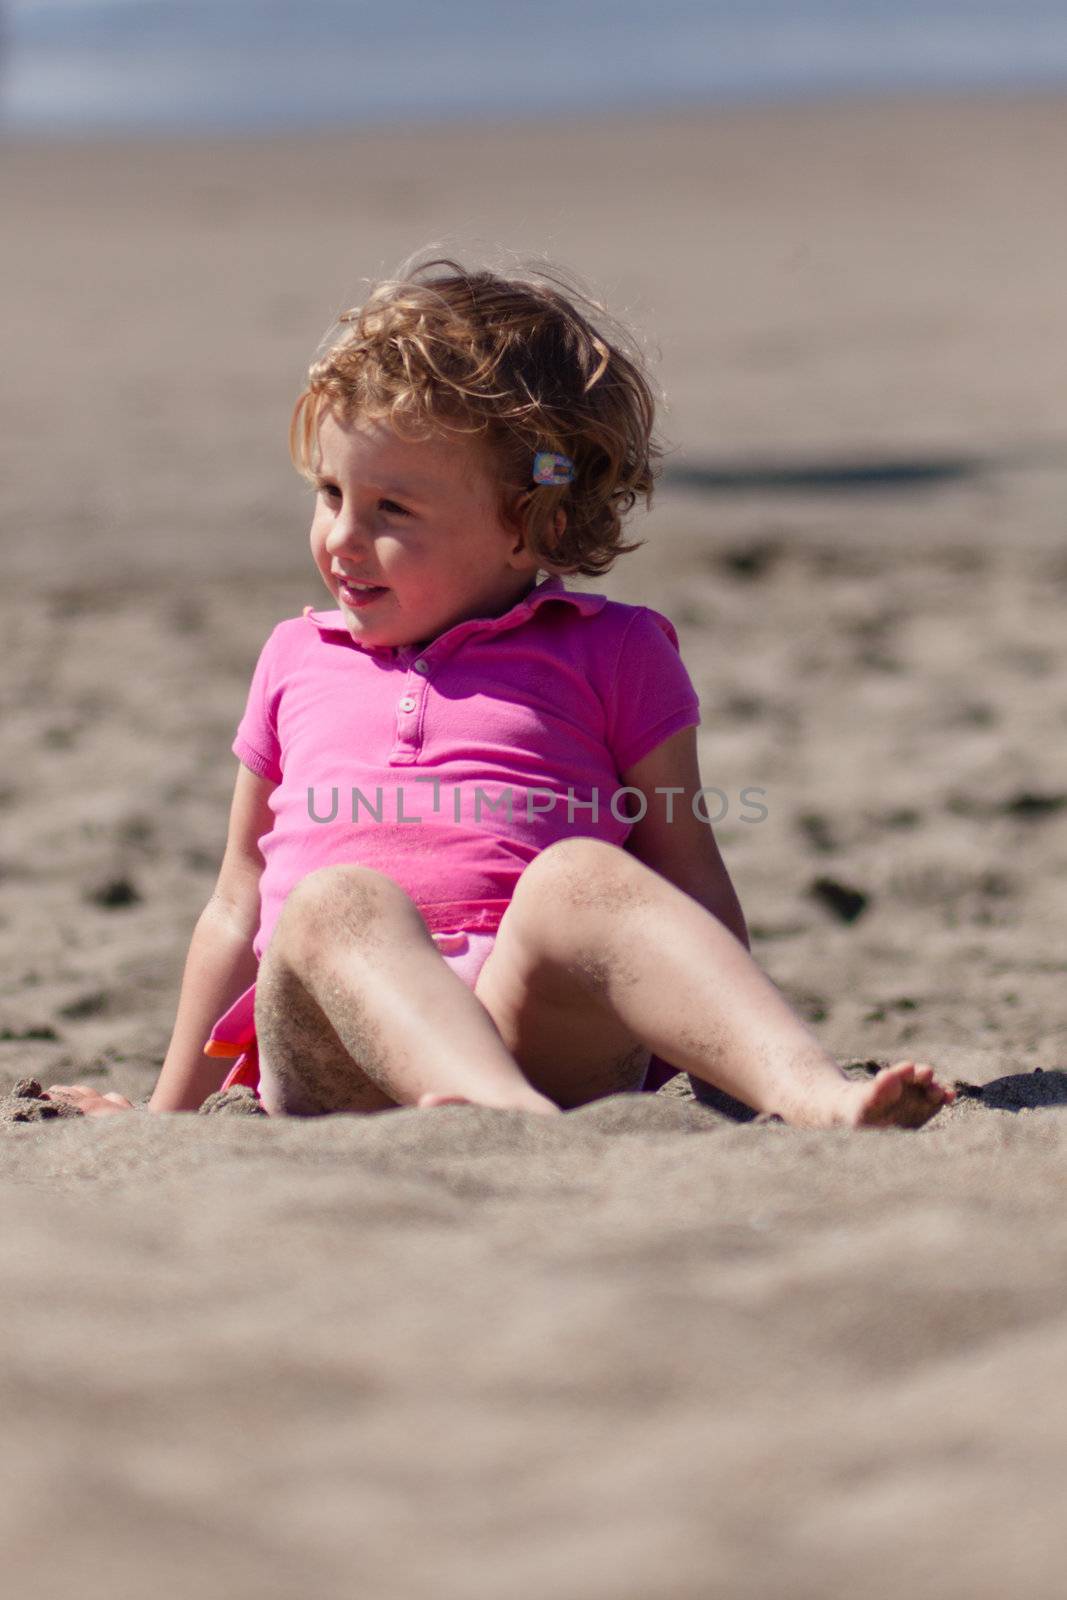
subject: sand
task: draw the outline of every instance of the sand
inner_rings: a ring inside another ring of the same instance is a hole
[[[19,1600],[157,1596],[610,1599],[1059,1595],[1067,1359],[1065,813],[1067,387],[1064,383],[1067,99],[1006,96],[250,141],[7,145],[0,160],[15,231],[0,262],[8,327],[2,425],[4,764],[0,779],[0,1093],[21,1080],[87,1082],[146,1099],[167,1045],[188,938],[220,863],[235,761],[228,750],[257,651],[274,621],[324,597],[306,549],[307,492],[287,465],[284,428],[312,346],[359,285],[423,243],[541,252],[574,268],[644,330],[664,388],[671,473],[604,591],[671,614],[701,697],[703,778],[728,797],[719,835],[766,968],[845,1061],[925,1057],[964,1087],[956,1106],[918,1134],[798,1133],[775,1123],[739,1124],[688,1099],[683,1078],[656,1096],[616,1096],[553,1121],[464,1107],[289,1122],[238,1114],[14,1121],[26,1096],[3,1102],[0,1241],[4,1588]],[[759,788],[767,818],[746,822],[740,791]]]

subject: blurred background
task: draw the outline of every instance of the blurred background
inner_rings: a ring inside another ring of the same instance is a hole
[[[387,6],[365,0],[105,0],[9,0],[4,118],[10,131],[259,129],[446,117],[526,115],[846,92],[1051,84],[1067,78],[1067,13],[1059,0],[671,0],[652,6],[641,0],[540,0],[520,6],[493,0],[395,0]]]

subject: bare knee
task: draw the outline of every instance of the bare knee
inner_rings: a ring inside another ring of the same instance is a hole
[[[561,983],[587,995],[605,993],[612,984],[631,984],[637,976],[631,961],[622,959],[610,935],[618,914],[623,908],[644,906],[650,900],[649,869],[614,845],[588,838],[572,838],[554,842],[529,864],[520,878],[507,914],[511,921],[511,937],[517,940],[529,968],[531,985],[556,991]]]
[[[400,887],[384,874],[357,864],[339,864],[318,869],[299,880],[285,900],[270,947],[295,962],[335,945],[373,947],[400,926],[413,922],[423,927],[417,908]]]
[[[573,837],[559,840],[546,847],[525,869],[516,887],[514,898],[536,899],[557,914],[561,906],[569,912],[591,909],[600,912],[645,903],[649,900],[651,870],[621,848],[606,841],[585,837]]]

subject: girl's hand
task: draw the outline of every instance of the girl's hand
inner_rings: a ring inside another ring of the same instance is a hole
[[[87,1085],[79,1084],[72,1086],[55,1085],[44,1092],[42,1098],[50,1100],[62,1100],[74,1106],[85,1115],[94,1116],[134,1109],[133,1102],[116,1092],[109,1092],[102,1095]]]

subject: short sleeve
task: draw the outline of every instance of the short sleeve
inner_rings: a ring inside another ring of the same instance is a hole
[[[699,698],[680,653],[678,635],[669,619],[651,608],[638,607],[623,636],[608,704],[608,742],[620,774],[647,755],[672,734],[700,722]]]
[[[244,712],[231,748],[240,761],[258,775],[277,783],[282,780],[281,753],[277,727],[277,694],[272,688],[273,668],[276,656],[277,636],[275,631],[264,645],[254,670]]]

